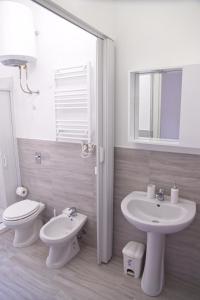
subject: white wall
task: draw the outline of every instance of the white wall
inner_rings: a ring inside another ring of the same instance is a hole
[[[195,0],[187,1],[161,0],[163,1],[153,0],[122,0],[114,1],[110,0],[106,1],[94,0],[52,0],[56,3],[60,5],[70,12],[96,28],[106,34],[115,37],[116,45],[116,105],[115,144],[118,146],[130,146],[128,140],[128,70],[133,69],[138,70],[142,69],[175,66],[200,63],[200,2]],[[53,139],[52,128],[49,132],[47,136],[43,129],[43,118],[38,116],[44,116],[46,113],[49,120],[55,117],[49,115],[46,108],[51,105],[51,102],[46,102],[46,95],[49,89],[52,94],[52,82],[48,84],[46,80],[49,72],[48,70],[49,62],[55,59],[59,64],[59,58],[50,51],[55,43],[55,40],[51,40],[51,31],[55,32],[56,28],[45,25],[43,14],[38,17],[38,28],[41,33],[38,39],[42,51],[42,47],[48,44],[41,54],[44,60],[38,60],[37,69],[33,70],[31,81],[33,86],[42,90],[41,97],[33,97],[27,101],[22,96],[18,101],[20,107],[23,105],[26,110],[25,116],[22,109],[18,108],[17,115],[18,120],[23,117],[23,124],[18,131],[18,136],[27,136],[27,130],[24,124],[28,124],[31,117],[34,121],[29,131],[32,138],[35,132],[41,130],[40,137]],[[41,110],[37,112],[32,109],[33,104]],[[68,28],[68,33],[62,35],[66,37],[66,43],[70,35]],[[66,49],[72,49],[74,45],[70,43]],[[93,47],[87,47],[88,43],[85,43],[85,50]],[[42,74],[43,67],[46,71]],[[48,30],[48,36],[44,33]],[[45,82],[45,89],[42,88]],[[61,39],[61,43],[65,42]]]
[[[10,76],[14,76],[14,100],[17,137],[26,138],[51,140],[55,140],[55,122],[54,99],[54,70],[65,67],[82,64],[91,61],[94,70],[95,67],[96,55],[96,38],[84,31],[37,5],[27,0],[21,0],[24,4],[31,6],[34,16],[36,30],[40,32],[37,38],[37,55],[38,57],[36,65],[30,67],[30,86],[34,89],[40,89],[40,95],[26,95],[21,92],[19,88],[19,76],[18,71],[14,68],[0,66],[0,77]]]
[[[160,1],[156,0],[120,0],[114,1],[110,0],[106,1],[94,0],[53,0],[53,1],[99,30],[115,39],[116,45],[116,112],[115,117],[116,121],[115,128],[115,144],[119,146],[131,146],[128,141],[128,70],[133,69],[138,70],[143,69],[185,65],[190,64],[195,64],[200,62],[200,2],[195,0],[184,1],[164,0]]]
[[[176,1],[170,0],[166,1],[148,0],[139,0],[131,1],[125,0],[116,2],[115,13],[116,45],[116,49],[117,55],[116,60],[117,64],[116,71],[116,105],[115,144],[118,146],[130,146],[128,140],[128,70],[132,69],[136,70],[147,69],[171,66],[177,66],[200,63],[200,2],[196,1]]]

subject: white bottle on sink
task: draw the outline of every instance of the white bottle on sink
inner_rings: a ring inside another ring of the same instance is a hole
[[[156,188],[155,184],[148,184],[147,189],[147,197],[148,199],[152,199],[155,198],[155,192]]]
[[[171,189],[171,203],[175,204],[178,203],[179,199],[179,190],[176,185],[175,183]]]

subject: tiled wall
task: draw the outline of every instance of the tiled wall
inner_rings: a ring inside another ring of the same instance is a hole
[[[134,190],[146,190],[146,187],[149,182],[154,183],[159,187],[164,187],[169,195],[170,188],[175,181],[180,189],[180,196],[196,201],[198,205],[197,208],[198,212],[195,220],[189,228],[176,234],[167,236],[166,255],[166,271],[192,284],[199,285],[200,281],[200,156],[194,155],[180,154],[116,148],[115,151],[115,180],[114,213],[114,253],[120,255],[123,247],[128,241],[132,240],[146,242],[146,235],[129,224],[122,215],[120,207],[121,201],[127,194]],[[18,139],[18,144],[20,160],[20,166],[23,185],[28,187],[30,193],[28,197],[46,203],[47,207],[45,214],[51,217],[54,206],[59,213],[63,208],[71,206],[76,206],[80,211],[88,216],[87,234],[84,239],[90,246],[96,246],[96,214],[95,181],[94,169],[95,163],[95,156],[88,159],[84,159],[80,158],[80,145],[76,144],[61,143],[37,140],[22,139]],[[34,158],[35,152],[42,152],[42,164],[36,164]]]
[[[22,184],[29,188],[29,198],[43,202],[46,204],[46,208],[45,213],[46,217],[52,216],[53,208],[55,208],[59,214],[63,208],[75,206],[78,210],[88,216],[87,233],[84,237],[85,242],[92,246],[96,246],[96,209],[95,186],[95,177],[94,173],[95,161],[95,155],[89,158],[84,159],[80,157],[80,145],[76,144],[38,140],[24,139],[18,139],[18,144],[20,164],[20,168],[22,180]],[[35,152],[41,152],[42,156],[42,164],[36,164],[34,158]]]
[[[120,255],[123,247],[128,241],[132,240],[146,242],[146,234],[138,230],[129,224],[122,215],[120,207],[121,201],[126,195],[132,191],[137,190],[145,191],[148,183],[155,183],[158,187],[162,187],[166,189],[168,195],[174,182],[177,184],[180,190],[180,196],[196,201],[197,205],[197,214],[194,222],[189,228],[181,232],[167,236],[166,247],[166,271],[184,280],[188,283],[196,285],[200,285],[200,156],[183,154],[158,152],[154,151],[137,150],[121,148],[115,148],[115,185],[114,208],[114,250],[115,254]]]

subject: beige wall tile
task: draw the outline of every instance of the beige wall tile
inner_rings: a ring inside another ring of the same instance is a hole
[[[75,206],[81,212],[88,216],[87,233],[84,237],[84,241],[91,246],[96,246],[96,208],[95,185],[95,176],[94,172],[95,162],[95,155],[86,159],[80,158],[80,144],[75,144],[38,140],[18,139],[18,144],[20,164],[20,168],[22,180],[22,184],[29,189],[29,198],[44,202],[46,204],[45,219],[47,219],[52,216],[53,208],[55,208],[59,214],[65,207]],[[41,152],[42,158],[42,164],[36,164],[34,158],[35,152]]]

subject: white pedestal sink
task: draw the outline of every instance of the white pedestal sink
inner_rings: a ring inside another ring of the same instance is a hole
[[[142,290],[149,296],[158,296],[162,290],[164,283],[164,264],[165,242],[165,235],[180,231],[187,227],[194,219],[196,212],[196,203],[185,199],[181,198],[177,204],[170,203],[170,198],[168,197],[162,202],[155,199],[148,199],[145,192],[140,192],[134,191],[122,200],[121,207],[122,213],[129,222],[141,230],[147,232],[147,245],[146,258],[144,270],[141,283]]]

